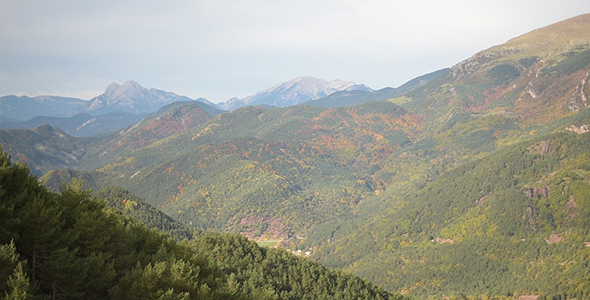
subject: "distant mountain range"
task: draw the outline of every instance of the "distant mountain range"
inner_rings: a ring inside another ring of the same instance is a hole
[[[204,98],[193,99],[153,88],[149,89],[143,87],[134,81],[128,81],[121,85],[114,83],[110,84],[104,93],[88,101],[80,99],[55,96],[42,96],[32,97],[11,95],[0,97],[0,129],[31,129],[43,124],[47,124],[58,127],[65,132],[73,136],[81,137],[94,135],[103,132],[111,132],[136,123],[148,115],[169,104],[176,102],[194,101],[202,104],[205,110],[212,111],[220,111],[216,105]]]
[[[215,104],[204,98],[193,99],[170,92],[151,88],[145,88],[135,81],[128,81],[123,84],[112,83],[106,89],[104,93],[87,101],[80,99],[55,96],[39,96],[33,97],[12,95],[0,97],[0,129],[32,129],[43,124],[48,124],[59,128],[69,135],[82,137],[108,133],[139,122],[146,116],[171,103],[178,102],[195,101],[203,104],[202,108],[215,116],[225,110],[233,110],[244,106],[281,107],[303,104],[328,108],[340,106],[356,105],[369,101],[378,101],[390,99],[420,87],[446,73],[449,69],[443,69],[411,80],[397,88],[386,88],[376,91],[362,84],[339,80],[329,81],[308,76],[304,76],[285,82],[242,99],[233,98],[224,103]]]
[[[13,122],[26,121],[38,116],[70,117],[75,114],[77,109],[87,103],[84,100],[75,98],[70,98],[55,96],[38,96],[34,97],[22,96],[8,95],[0,97],[0,122],[8,121]]]
[[[339,106],[349,106],[358,105],[370,101],[381,101],[390,99],[399,96],[423,86],[441,76],[447,73],[450,69],[446,68],[420,76],[409,81],[397,88],[388,87],[374,91],[369,91],[361,89],[357,90],[346,90],[335,92],[325,97],[315,100],[311,100],[304,103],[305,105],[318,106],[326,108],[331,108]]]
[[[32,129],[44,124],[48,124],[59,128],[69,135],[80,137],[92,136],[100,133],[105,134],[111,133],[126,126],[134,124],[140,121],[148,115],[147,113],[133,114],[133,113],[117,111],[97,116],[93,116],[86,113],[82,113],[69,117],[37,116],[25,122],[6,121],[2,120],[0,124],[0,128],[5,129]]]
[[[17,121],[26,121],[38,116],[71,117],[80,113],[86,113],[93,116],[97,116],[115,112],[126,112],[136,114],[156,112],[155,111],[168,104],[179,101],[198,101],[214,107],[216,105],[204,98],[193,99],[173,93],[152,88],[148,89],[143,87],[134,81],[128,81],[121,85],[114,83],[110,84],[104,93],[87,101],[80,99],[55,96],[40,96],[32,97],[11,95],[0,97],[0,115],[2,119],[9,118],[12,122]]]
[[[174,93],[155,89],[146,89],[134,81],[128,81],[121,85],[114,83],[110,84],[104,93],[90,100],[76,110],[76,112],[86,112],[94,115],[117,111],[131,112],[137,114],[145,112],[150,113],[155,111],[168,104],[179,101],[193,101],[194,99],[185,96],[181,96]],[[202,97],[196,100],[208,104],[213,104]]]
[[[224,110],[234,110],[241,107],[249,106],[272,107],[284,107],[301,104],[331,108],[341,106],[357,105],[369,101],[380,101],[389,99],[411,91],[424,85],[448,72],[449,69],[443,69],[431,73],[420,76],[409,81],[397,88],[387,87],[376,91],[363,84],[358,84],[349,81],[337,80],[329,81],[308,76],[304,76],[279,84],[250,96],[241,99],[233,98],[217,105]]]
[[[336,92],[343,91],[353,91],[358,90],[370,92],[372,89],[362,84],[357,84],[353,82],[338,80],[329,81],[322,79],[315,78],[311,76],[302,76],[286,82],[278,84],[268,89],[242,99],[234,98],[218,105],[225,110],[232,110],[249,105],[265,105],[279,107],[283,107],[295,105],[324,97]]]

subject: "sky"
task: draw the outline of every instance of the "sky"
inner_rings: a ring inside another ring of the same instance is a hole
[[[204,97],[215,103],[226,101],[233,97],[243,98],[285,81],[307,75],[329,80],[340,79],[366,85],[374,89],[399,86],[412,78],[453,65],[480,51],[536,29],[572,17],[590,12],[590,0],[413,0],[209,0],[180,1],[122,0],[0,0],[0,95],[54,95],[90,99],[101,94],[110,83],[134,80],[148,88],[155,88],[194,98]]]

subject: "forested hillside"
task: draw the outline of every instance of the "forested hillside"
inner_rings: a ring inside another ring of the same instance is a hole
[[[326,108],[303,105],[280,108],[249,106],[218,115],[187,103],[172,104],[139,124],[102,139],[73,139],[46,125],[31,131],[2,131],[2,143],[14,157],[34,165],[44,184],[54,192],[77,177],[131,217],[161,214],[150,209],[135,211],[142,199],[187,227],[158,219],[162,229],[169,228],[178,239],[189,235],[183,228],[241,234],[251,240],[276,240],[285,248],[308,251],[308,256],[330,267],[345,268],[392,291],[423,298],[511,298],[525,294],[548,299],[589,299],[590,226],[590,112],[588,103],[590,72],[590,13],[542,28],[478,53],[421,87],[388,100],[366,102],[356,106]],[[221,253],[214,264],[229,275],[216,280],[223,290],[237,282],[248,297],[271,286],[247,279],[259,273],[240,273],[225,265],[229,255]],[[265,250],[236,236],[221,234],[197,234],[195,239],[215,252],[222,246],[232,250],[241,243],[264,254],[262,262],[272,255],[300,261],[278,250]],[[264,269],[269,279],[284,276]],[[284,285],[287,291],[300,291],[289,283]],[[274,294],[283,283],[272,283]],[[151,258],[141,261],[144,269]],[[37,133],[47,132],[51,139]]]
[[[252,238],[284,239],[304,235],[307,230],[316,224],[332,220],[352,217],[356,208],[367,196],[374,195],[380,184],[372,175],[379,169],[378,163],[395,150],[409,143],[422,122],[419,117],[407,114],[404,109],[390,102],[371,102],[355,107],[327,109],[305,106],[271,109],[248,107],[221,115],[203,124],[184,131],[120,157],[92,172],[74,172],[94,188],[110,185],[122,186],[152,204],[160,207],[173,218],[200,228],[241,232]],[[58,170],[50,172],[43,178],[47,185],[55,189],[64,181],[72,179],[72,171]]]
[[[23,129],[13,130],[0,130],[0,142],[9,153],[19,160],[28,164],[34,174],[41,176],[52,170],[60,168],[71,168],[90,169],[98,167],[122,155],[132,152],[173,134],[183,131],[201,124],[222,112],[198,101],[189,101],[187,102],[176,102],[168,105],[134,125],[128,126],[108,136],[81,138],[68,135],[59,128],[44,124],[32,130]]]
[[[107,208],[104,202],[93,197],[89,191],[82,190],[79,184],[63,188],[60,194],[51,192],[38,183],[36,176],[29,175],[29,169],[21,163],[13,164],[5,151],[0,153],[0,194],[2,198],[0,205],[0,290],[7,299],[249,299],[401,299],[359,278],[339,271],[329,270],[308,259],[297,257],[283,250],[263,248],[239,235],[209,233],[200,235],[193,240],[176,241],[158,230],[149,230],[145,225],[126,217],[117,210]],[[102,191],[108,194],[114,191]]]
[[[510,147],[479,160],[464,165],[448,172],[430,185],[413,195],[390,202],[395,204],[380,212],[351,222],[343,222],[326,225],[313,231],[315,258],[330,266],[345,267],[391,290],[425,296],[466,295],[510,296],[516,294],[541,294],[583,299],[589,295],[590,234],[590,140],[587,134],[580,135],[568,132],[555,134]]]
[[[340,106],[350,106],[359,105],[366,102],[373,101],[384,101],[407,93],[423,86],[435,79],[443,75],[450,70],[446,68],[434,72],[417,77],[396,88],[387,87],[376,91],[352,90],[339,91],[322,98],[305,102],[304,105],[317,106],[327,108],[332,108]]]
[[[44,124],[48,124],[59,128],[69,135],[79,137],[87,137],[97,135],[107,135],[126,126],[134,124],[141,121],[148,114],[135,114],[123,112],[113,112],[104,115],[94,116],[83,113],[68,117],[37,116],[27,121],[21,122],[14,122],[4,121],[4,116],[0,122],[0,129],[33,129]]]
[[[46,124],[38,127],[32,130],[25,129],[5,130],[0,130],[0,144],[4,145],[4,150],[12,154],[14,158],[22,162],[30,165],[32,172],[40,176],[53,169],[60,168],[67,168],[75,166],[84,155],[88,146],[89,140],[85,140],[68,135],[58,128]]]
[[[222,112],[200,102],[194,101],[185,101],[183,102],[174,102],[163,107],[155,113],[150,115],[135,125],[126,127],[114,134],[94,142],[76,167],[83,169],[92,169],[97,168],[119,157],[132,152],[175,134],[190,129],[206,122]]]
[[[381,194],[366,201],[353,221],[328,223],[315,227],[301,247],[314,247],[317,251],[314,257],[330,266],[345,268],[372,280],[390,290],[425,296],[511,297],[530,294],[542,297],[587,299],[589,295],[588,217],[590,194],[587,170],[590,146],[587,132],[590,124],[587,96],[590,91],[587,82],[590,66],[587,58],[590,41],[590,15],[584,15],[540,29],[479,53],[453,67],[448,73],[425,86],[396,99],[410,113],[422,116],[425,121],[418,139],[402,155],[390,156],[378,175],[406,173],[407,181],[393,180]]]
[[[156,228],[164,232],[179,241],[186,239],[193,239],[198,230],[194,227],[176,221],[161,211],[121,187],[109,186],[96,191],[93,196],[101,200],[104,200],[107,207],[112,207],[121,211],[123,215],[128,216],[150,228]]]

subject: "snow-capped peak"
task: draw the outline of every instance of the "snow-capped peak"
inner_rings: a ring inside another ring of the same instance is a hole
[[[280,107],[288,106],[306,102],[310,100],[315,100],[329,95],[335,92],[346,90],[360,90],[373,91],[364,85],[359,85],[353,82],[340,80],[336,80],[328,81],[329,80],[315,78],[311,76],[301,76],[287,82],[281,83],[255,94],[239,100],[234,99],[223,104],[224,109],[230,110],[247,105],[270,105]]]
[[[117,83],[113,83],[108,86],[104,93],[90,100],[85,106],[80,109],[80,112],[91,112],[95,113],[113,110],[127,111],[135,113],[144,112],[151,112],[156,110],[165,105],[175,101],[182,101],[193,100],[187,97],[178,95],[174,93],[155,89],[148,89],[143,87],[137,82],[130,80],[121,85]]]

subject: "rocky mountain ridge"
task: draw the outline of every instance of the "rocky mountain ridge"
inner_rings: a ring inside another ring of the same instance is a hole
[[[137,123],[146,116],[171,103],[193,101],[202,104],[203,109],[214,114],[220,111],[216,105],[203,98],[193,99],[153,88],[149,89],[143,87],[135,81],[128,81],[123,84],[112,83],[106,89],[104,93],[88,101],[75,98],[70,98],[55,96],[38,96],[33,98],[25,96],[6,96],[0,97],[0,129],[20,129],[25,128],[32,129],[44,123],[59,127],[70,135],[82,137],[94,135],[100,133],[116,131],[126,126]]]
[[[136,114],[144,112],[151,113],[168,104],[179,101],[193,101],[193,99],[185,96],[181,96],[174,93],[152,88],[148,89],[143,87],[134,81],[130,80],[121,85],[114,82],[108,86],[104,93],[90,100],[81,107],[77,109],[77,112],[84,112],[94,114],[98,114],[103,112],[118,111],[132,112]],[[196,100],[207,104],[207,99],[200,98]]]
[[[0,122],[8,121],[13,122],[26,121],[40,115],[59,117],[69,117],[75,114],[76,109],[86,103],[84,100],[75,98],[70,98],[55,96],[38,96],[34,97],[22,96],[9,95],[0,97]]]
[[[69,117],[81,113],[87,113],[94,116],[119,111],[128,112],[136,114],[141,113],[151,113],[170,103],[181,101],[197,101],[208,105],[218,109],[215,104],[204,98],[191,99],[191,98],[173,93],[153,88],[145,88],[135,81],[129,80],[122,84],[113,82],[106,89],[104,93],[87,101],[82,99],[57,96],[37,96],[33,97],[9,95],[0,97],[0,110],[2,117],[6,117],[13,120],[26,121],[37,116]]]
[[[368,91],[373,91],[365,85],[336,79],[331,81],[323,79],[318,79],[311,76],[302,76],[286,82],[278,84],[272,87],[242,99],[233,98],[224,103],[220,103],[219,106],[226,110],[232,110],[249,105],[266,105],[278,107],[282,107],[294,105],[321,98],[329,95],[335,92],[342,91],[351,91],[355,90]]]
[[[0,122],[0,129],[32,129],[44,124],[48,124],[52,126],[58,127],[66,133],[73,136],[80,137],[92,136],[98,134],[108,134],[113,132],[126,126],[134,124],[140,121],[148,115],[146,113],[136,114],[125,112],[113,112],[102,115],[94,116],[85,113],[80,113],[70,117],[37,116],[25,122],[16,122],[4,121]]]

